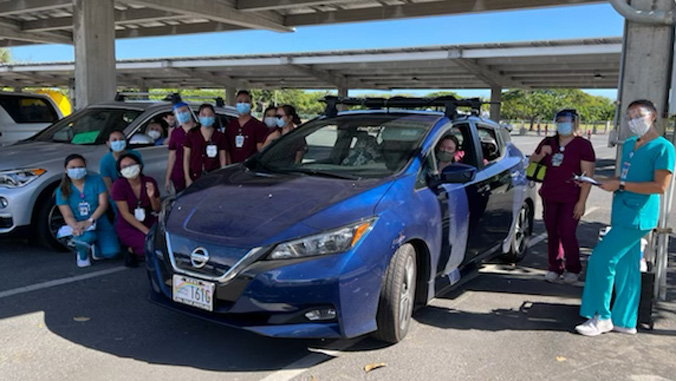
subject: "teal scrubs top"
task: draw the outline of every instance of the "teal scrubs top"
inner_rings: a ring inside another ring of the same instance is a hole
[[[69,196],[66,200],[62,196],[61,189],[57,187],[56,194],[56,205],[68,205],[73,213],[74,218],[78,221],[83,221],[89,219],[99,205],[98,198],[100,194],[107,191],[101,176],[94,174],[87,174],[84,180],[84,185],[82,194],[71,182],[71,191]]]
[[[119,176],[116,167],[116,161],[114,157],[112,152],[109,152],[105,155],[104,155],[100,161],[99,170],[100,175],[104,177],[109,177],[113,183]],[[129,149],[124,152],[129,153],[136,155],[141,161],[141,165],[143,163],[141,154],[134,150]]]
[[[628,182],[649,182],[654,181],[654,171],[659,170],[666,170],[673,173],[675,156],[673,145],[663,137],[656,138],[634,151],[634,145],[638,137],[633,137],[626,140],[623,145],[622,154],[620,180]],[[642,230],[650,230],[657,226],[659,214],[659,194],[646,195],[625,191],[618,191],[614,193],[611,218],[611,225]]]

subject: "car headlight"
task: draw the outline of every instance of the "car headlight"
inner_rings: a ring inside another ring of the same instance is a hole
[[[363,221],[331,231],[299,239],[279,244],[275,248],[268,256],[268,259],[285,259],[334,254],[347,251],[354,247],[359,241],[363,237],[370,231],[376,219],[371,217],[371,219]]]
[[[16,188],[25,186],[29,184],[48,171],[44,169],[40,168],[31,168],[33,169],[9,170],[0,172],[0,185],[9,188]]]

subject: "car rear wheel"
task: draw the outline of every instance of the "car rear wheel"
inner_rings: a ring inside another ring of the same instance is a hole
[[[56,237],[57,232],[61,226],[65,225],[65,220],[60,212],[53,196],[45,199],[37,213],[36,220],[36,229],[40,243],[47,249],[59,251],[68,251],[68,248],[63,245]]]
[[[391,343],[397,343],[405,337],[410,327],[415,299],[416,277],[417,270],[416,265],[416,253],[414,247],[410,244],[403,244],[395,253],[386,271],[381,291],[377,319],[378,330],[374,335],[376,339]]]
[[[514,228],[515,230],[510,247],[510,251],[502,256],[501,258],[504,262],[511,263],[517,263],[524,259],[527,253],[530,236],[532,232],[532,220],[530,206],[528,203],[524,203],[520,211]]]

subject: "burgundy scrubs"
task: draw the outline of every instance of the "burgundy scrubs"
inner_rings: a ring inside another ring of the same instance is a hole
[[[229,122],[226,128],[226,132],[228,147],[231,157],[233,163],[238,163],[242,162],[251,156],[258,152],[257,144],[263,144],[268,134],[270,129],[263,123],[253,117],[242,126],[241,126],[238,119],[234,119]]]
[[[176,152],[176,159],[170,177],[176,191],[179,192],[185,189],[185,179],[183,171],[183,149],[188,135],[182,127],[177,127],[172,130],[170,137],[170,141],[168,149]]]
[[[149,228],[157,221],[157,217],[153,215],[152,206],[147,194],[146,183],[151,182],[154,186],[155,192],[155,196],[159,197],[159,189],[155,180],[151,177],[141,175],[141,179],[142,183],[140,195],[140,199],[136,197],[128,180],[123,177],[118,178],[114,183],[111,190],[111,196],[114,201],[123,201],[127,203],[129,212],[134,216],[136,208],[142,208],[145,212],[145,218],[142,224]],[[144,246],[145,234],[130,224],[120,215],[119,215],[115,222],[115,231],[123,245],[131,248],[136,255],[143,257],[144,253]]]
[[[581,190],[571,179],[573,175],[581,173],[581,161],[595,162],[595,155],[592,145],[588,140],[577,136],[563,147],[560,146],[558,136],[545,138],[539,145],[537,149],[538,154],[542,146],[548,145],[552,147],[552,154],[545,157],[542,162],[548,167],[539,192],[543,200],[544,212],[544,221],[548,236],[548,270],[559,274],[563,274],[564,268],[571,273],[579,274],[581,270],[579,255],[579,245],[576,235],[578,221],[573,217],[575,205],[578,201]]]
[[[194,181],[204,173],[219,169],[221,166],[219,155],[221,151],[227,151],[227,140],[225,135],[218,130],[214,130],[210,140],[205,140],[200,129],[194,129],[187,136],[184,146],[191,149],[189,161],[190,178]]]

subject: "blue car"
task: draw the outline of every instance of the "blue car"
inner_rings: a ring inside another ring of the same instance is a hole
[[[476,263],[496,256],[515,263],[524,257],[533,221],[534,192],[525,176],[526,157],[511,143],[508,131],[491,121],[476,116],[481,102],[448,97],[435,99],[418,98],[382,99],[327,98],[327,112],[286,135],[244,163],[232,165],[205,176],[177,197],[165,200],[158,224],[151,230],[146,241],[146,265],[151,285],[150,300],[162,306],[204,319],[269,336],[291,338],[350,338],[373,332],[378,339],[395,343],[405,338],[414,310],[451,289]],[[441,162],[437,148],[447,138],[457,143],[452,161]],[[340,104],[362,106],[360,111],[336,111]],[[464,106],[474,110],[470,114],[459,113]],[[442,111],[415,111],[419,108]]]

